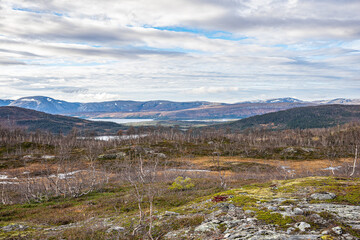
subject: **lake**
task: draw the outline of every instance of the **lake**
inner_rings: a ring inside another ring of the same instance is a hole
[[[151,122],[155,120],[153,119],[126,119],[108,118],[99,118],[95,119],[88,119],[86,120],[97,121],[101,121],[114,122],[120,124],[134,123],[147,122]],[[235,121],[240,119],[191,119],[189,120],[180,120],[178,121],[193,122],[220,122]]]
[[[96,119],[88,119],[86,120],[97,121],[101,121],[114,122],[119,124],[132,123],[145,122],[154,121],[154,119],[124,119],[108,118],[98,118]]]

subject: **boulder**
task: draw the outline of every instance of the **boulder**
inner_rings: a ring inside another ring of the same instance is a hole
[[[344,232],[343,231],[341,227],[337,226],[337,227],[332,228],[332,231],[337,234],[340,235]]]
[[[277,211],[278,209],[278,207],[274,206],[270,206],[269,205],[268,210],[273,211]]]
[[[122,159],[126,157],[126,153],[124,152],[118,152],[117,154],[116,152],[116,157],[120,159]]]
[[[323,193],[315,193],[310,196],[312,199],[317,200],[330,200],[336,198],[336,194],[332,193],[325,192]]]
[[[109,233],[114,232],[112,231],[119,232],[124,231],[126,229],[124,227],[118,226],[114,226],[110,227],[106,232]]]
[[[304,213],[304,211],[303,210],[299,208],[295,208],[293,211],[294,214],[297,215],[303,215]]]
[[[165,211],[164,215],[167,216],[177,216],[180,214],[175,212],[169,211]]]
[[[306,229],[311,227],[311,225],[305,222],[299,222],[301,223],[296,223],[295,226],[297,228],[301,231],[304,232],[306,231]]]
[[[195,232],[212,232],[217,230],[219,225],[212,222],[206,222],[208,223],[204,223],[200,225],[195,228]]]
[[[28,226],[27,226],[20,224],[12,224],[2,227],[2,231],[6,232],[15,231],[24,231],[28,229]]]

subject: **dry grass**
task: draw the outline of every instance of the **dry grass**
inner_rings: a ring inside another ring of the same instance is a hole
[[[277,167],[284,166],[288,166],[289,168],[299,172],[304,171],[316,172],[320,170],[331,166],[335,167],[340,166],[346,163],[352,163],[353,159],[349,159],[329,160],[328,159],[322,160],[323,159],[315,160],[303,160],[305,161],[297,160],[269,160],[248,158],[234,157],[220,157],[220,165],[224,167],[226,163],[246,163],[250,162],[253,163],[257,163]],[[215,164],[212,157],[197,157],[187,160],[196,166],[201,169],[207,169]]]

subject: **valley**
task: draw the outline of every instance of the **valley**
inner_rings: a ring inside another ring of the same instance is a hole
[[[354,121],[336,127],[320,128],[273,130],[254,128],[243,131],[226,132],[222,129],[208,128],[191,128],[185,131],[174,127],[161,126],[142,128],[124,129],[121,137],[110,138],[105,141],[99,138],[80,136],[81,130],[59,135],[43,131],[27,131],[3,125],[0,129],[0,237],[6,239],[148,239],[154,238],[163,239],[249,239],[316,239],[320,238],[341,239],[358,239],[360,235],[360,216],[350,213],[358,211],[360,169],[357,162],[357,146],[360,134],[360,125]],[[133,132],[142,137],[131,137]]]

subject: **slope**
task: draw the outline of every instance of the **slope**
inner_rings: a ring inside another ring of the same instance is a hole
[[[360,105],[323,105],[319,106],[300,107],[277,112],[269,113],[263,115],[255,116],[230,123],[220,124],[214,126],[219,129],[224,128],[229,128],[233,130],[242,130],[250,128],[280,129],[292,129],[321,128],[330,127],[356,121],[360,121]]]
[[[123,126],[115,123],[109,122],[98,122],[81,119],[77,118],[58,115],[54,115],[41,112],[33,110],[16,107],[0,107],[0,125],[8,127],[19,127],[27,129],[29,131],[34,131],[39,130],[48,131],[55,134],[61,132],[65,134],[69,133],[73,128],[77,128],[79,130],[84,133],[99,134],[113,134],[120,130],[126,128]]]

